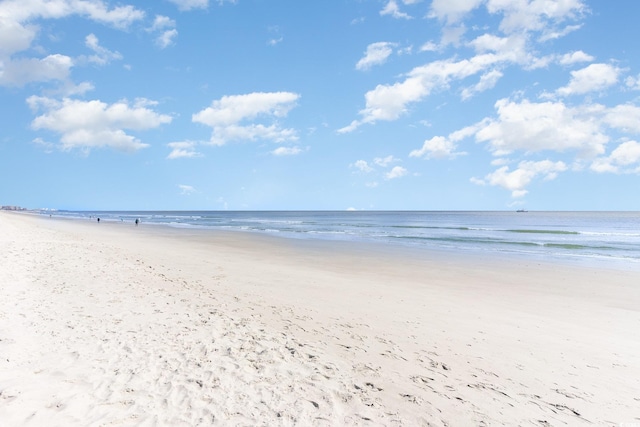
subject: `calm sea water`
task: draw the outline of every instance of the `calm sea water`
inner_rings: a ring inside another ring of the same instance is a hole
[[[89,220],[98,217],[103,221],[134,222],[138,217],[142,225],[149,224],[166,225],[174,227],[201,228],[276,234],[283,237],[302,239],[320,239],[377,242],[392,245],[475,252],[490,252],[529,256],[583,260],[588,262],[608,260],[640,266],[640,212],[501,212],[385,211],[259,211],[107,211],[57,211],[55,215]]]

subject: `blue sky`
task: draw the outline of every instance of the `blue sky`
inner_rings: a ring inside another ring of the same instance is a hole
[[[640,33],[637,21],[640,2],[633,0],[610,2],[583,0],[341,0],[319,1],[267,0],[166,0],[144,1],[70,0],[0,0],[0,168],[0,204],[66,209],[199,209],[214,210],[317,209],[640,210]]]

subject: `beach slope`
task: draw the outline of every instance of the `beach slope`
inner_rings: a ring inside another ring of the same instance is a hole
[[[640,272],[516,260],[465,257],[448,254],[374,248],[349,243],[287,240],[243,233],[226,233],[55,219],[0,211],[0,421],[7,426],[246,425],[325,425],[490,426],[640,425]]]

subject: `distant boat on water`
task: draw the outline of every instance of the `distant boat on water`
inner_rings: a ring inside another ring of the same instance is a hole
[[[521,213],[524,212],[528,212],[527,210],[523,209],[519,209],[515,212]]]

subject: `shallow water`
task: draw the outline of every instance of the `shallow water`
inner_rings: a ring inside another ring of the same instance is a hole
[[[640,212],[521,212],[499,211],[252,211],[59,211],[45,213],[57,216],[83,219],[134,223],[138,217],[142,224],[168,225],[174,227],[212,229],[264,233],[298,239],[316,239],[369,242],[408,247],[475,253],[491,253],[541,257],[548,260],[571,259],[586,262],[611,262],[640,265]]]

